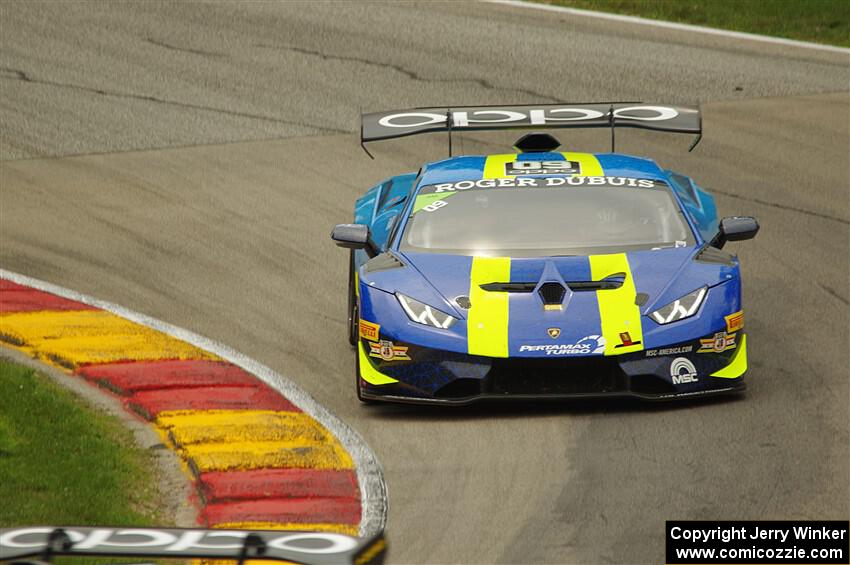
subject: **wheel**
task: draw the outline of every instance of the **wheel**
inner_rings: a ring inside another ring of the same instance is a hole
[[[350,255],[349,282],[348,287],[348,300],[347,304],[348,310],[348,338],[349,342],[352,346],[356,347],[359,337],[359,315],[356,297],[356,293],[354,277],[354,252],[352,251]]]
[[[354,253],[352,250],[351,254],[349,274],[348,308],[349,316],[349,343],[357,350],[359,339],[359,307],[355,291],[354,270]],[[360,388],[360,370],[359,351],[355,351],[355,387],[358,400],[362,403],[367,404],[375,403],[371,400],[363,397]]]

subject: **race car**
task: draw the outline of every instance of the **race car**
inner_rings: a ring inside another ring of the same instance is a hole
[[[560,150],[560,142],[547,131],[532,131],[516,141],[514,153],[452,156],[444,160],[427,163],[416,173],[396,175],[369,189],[355,204],[354,223],[334,226],[331,236],[335,244],[351,250],[348,310],[348,338],[356,350],[356,391],[359,399],[418,403],[467,404],[481,399],[622,396],[662,400],[744,391],[747,356],[738,258],[723,249],[727,242],[752,238],[760,228],[756,218],[739,216],[718,219],[714,198],[685,175],[662,168],[652,160],[613,152],[615,128],[628,127],[701,135],[701,117],[697,108],[641,103],[595,103],[529,106],[425,108],[367,114],[362,117],[361,143],[436,131],[453,132],[474,130],[603,127],[611,129],[612,152],[596,154]]]

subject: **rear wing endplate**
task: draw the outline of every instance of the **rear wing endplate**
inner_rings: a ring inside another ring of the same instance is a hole
[[[611,129],[612,151],[614,150],[614,128],[628,127],[675,133],[693,134],[697,136],[690,150],[700,141],[702,130],[699,108],[634,102],[597,102],[599,103],[573,104],[419,108],[408,110],[397,110],[363,114],[361,118],[361,145],[365,148],[365,143],[431,132],[448,132],[451,146],[451,131],[502,130],[520,128],[583,128],[606,127]]]
[[[0,528],[0,561],[36,561],[49,562],[54,556],[107,556],[141,558],[187,558],[236,560],[241,564],[250,559],[276,560],[302,564],[327,565],[334,564],[379,565],[384,562],[387,546],[382,533],[369,538],[361,539],[329,532],[262,531],[211,529],[180,529],[117,527],[43,527]]]

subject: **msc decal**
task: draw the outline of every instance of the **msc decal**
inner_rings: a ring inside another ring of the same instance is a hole
[[[378,341],[379,335],[380,325],[361,319],[359,321],[359,334],[361,338],[371,341]]]
[[[729,334],[725,331],[715,333],[713,337],[700,339],[700,348],[697,353],[721,353],[725,351],[736,347],[736,334]]]
[[[672,362],[670,368],[670,376],[671,374],[673,384],[680,384],[693,383],[698,381],[696,368],[689,359],[682,357],[677,357]]]
[[[410,358],[407,354],[408,347],[404,346],[397,346],[391,341],[385,340],[381,340],[377,343],[370,343],[370,356],[379,358],[385,361],[404,360],[410,360]]]
[[[505,176],[530,175],[553,174],[581,174],[581,170],[580,163],[564,160],[562,161],[514,161],[505,163]]]
[[[651,357],[669,355],[685,353],[689,353],[693,351],[693,346],[689,345],[687,346],[683,346],[659,349],[651,350],[646,350],[646,356]]]
[[[730,333],[738,331],[742,329],[744,325],[744,316],[742,310],[735,313],[728,315],[724,317],[726,324],[727,329],[726,331]]]
[[[423,187],[419,194],[437,193],[468,190],[473,189],[500,188],[542,188],[566,186],[623,186],[641,188],[651,188],[665,186],[662,182],[645,179],[639,179],[624,177],[602,176],[579,176],[566,177],[532,178],[505,178],[470,180],[466,180],[448,183],[442,183]]]
[[[582,338],[575,343],[571,344],[543,345],[521,345],[519,351],[522,352],[545,352],[547,356],[598,354],[604,353],[605,347],[605,337],[598,335],[590,335]]]

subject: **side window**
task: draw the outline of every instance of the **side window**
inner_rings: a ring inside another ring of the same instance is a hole
[[[672,171],[666,171],[673,189],[680,198],[687,214],[691,217],[704,241],[710,241],[717,232],[717,213],[713,198],[709,194],[702,190],[688,177]]]
[[[380,186],[380,198],[377,205],[377,210],[379,214],[384,207],[392,191],[393,178],[388,181]]]
[[[391,240],[394,234],[394,229],[398,219],[399,215],[397,214],[393,216],[392,216],[389,221],[387,225],[387,229],[390,235],[389,236],[388,241]]]
[[[674,188],[681,198],[686,199],[699,206],[699,199],[697,194],[690,179],[681,174],[669,171],[669,177]]]
[[[388,244],[393,241],[396,236],[397,228],[401,223],[399,220],[400,214],[393,217],[390,227],[389,231]]]

